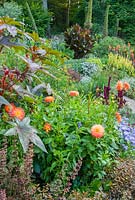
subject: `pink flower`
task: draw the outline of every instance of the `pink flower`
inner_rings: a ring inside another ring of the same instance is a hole
[[[70,91],[69,94],[71,96],[79,96],[79,92],[77,91]]]
[[[122,91],[123,89],[123,85],[122,81],[118,81],[116,85],[117,92],[118,91]]]
[[[46,97],[45,97],[44,101],[47,103],[55,102],[53,101],[55,100],[53,96],[48,96]]]
[[[100,138],[104,136],[104,129],[102,125],[96,124],[97,125],[93,125],[91,129],[91,135],[96,138]]]
[[[123,86],[125,91],[126,91],[130,89],[130,84],[126,82],[124,82]]]

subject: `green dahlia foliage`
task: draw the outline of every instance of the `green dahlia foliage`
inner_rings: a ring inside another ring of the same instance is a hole
[[[82,161],[82,166],[78,176],[74,184],[79,186],[81,185],[90,183],[94,178],[102,178],[105,174],[105,168],[110,166],[114,161],[115,156],[118,152],[120,143],[118,131],[115,128],[116,122],[115,118],[116,106],[112,101],[109,105],[103,105],[101,100],[96,100],[89,98],[88,100],[83,97],[75,96],[70,96],[68,90],[63,100],[55,99],[56,100],[52,103],[44,105],[41,99],[35,107],[35,110],[32,114],[33,123],[38,125],[36,126],[41,132],[40,136],[45,144],[48,152],[46,156],[41,152],[37,150],[36,153],[34,163],[35,172],[44,180],[49,182],[53,180],[55,176],[59,174],[63,167],[65,163],[68,165],[68,172],[72,171],[77,162],[81,157]],[[105,130],[104,137],[98,139],[94,138],[91,134],[91,127],[96,124],[99,124],[103,126]],[[46,129],[45,123],[49,123],[52,129]]]

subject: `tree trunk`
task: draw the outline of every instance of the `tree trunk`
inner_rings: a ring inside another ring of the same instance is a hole
[[[38,30],[33,16],[29,5],[27,1],[26,2],[26,6],[28,10],[29,15],[31,19],[33,27],[36,33],[38,33]]]
[[[48,8],[48,4],[47,0],[42,0],[43,4],[43,8],[47,10]]]
[[[69,27],[70,17],[70,6],[71,0],[68,0],[67,11],[67,18],[66,23],[67,27]]]
[[[119,20],[120,22],[119,18],[117,18],[116,25],[116,37],[118,37],[119,31],[120,30],[119,25]]]
[[[47,26],[46,35],[49,39],[51,36],[51,31],[50,22]],[[48,0],[42,0],[43,4],[43,9],[48,12]]]
[[[107,5],[105,13],[104,22],[103,35],[104,37],[108,36],[108,21],[109,11],[110,5]]]
[[[85,20],[84,27],[90,29],[92,26],[92,10],[93,4],[93,0],[89,0],[88,5],[88,10],[87,11]]]

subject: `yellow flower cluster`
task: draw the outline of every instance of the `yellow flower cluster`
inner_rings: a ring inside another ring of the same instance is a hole
[[[108,57],[108,65],[113,68],[115,69],[119,69],[124,70],[130,75],[131,75],[135,72],[134,69],[133,64],[132,66],[132,61],[128,60],[130,59],[124,58],[124,57],[117,54],[110,53]]]

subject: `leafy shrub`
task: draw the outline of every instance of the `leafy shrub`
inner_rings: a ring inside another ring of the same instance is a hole
[[[94,52],[97,56],[101,57],[109,54],[108,53],[109,46],[113,46],[116,47],[118,45],[124,45],[124,41],[122,39],[115,37],[108,37],[110,36],[106,37],[99,41],[99,43],[95,43],[94,47],[92,48],[92,52]]]
[[[81,70],[81,66],[83,62],[86,62],[86,59],[82,59],[84,58],[80,59],[73,59],[67,60],[65,63],[65,65],[67,68],[71,68],[78,72]]]
[[[102,64],[100,60],[101,59],[95,58],[91,58],[87,59],[79,59],[69,60],[65,62],[66,66],[70,69],[73,69],[80,74],[80,82],[76,84],[76,86],[80,92],[81,92],[87,95],[91,90],[94,94],[97,86],[98,87],[103,86],[104,84],[107,80],[106,76],[102,80],[102,77],[104,77],[104,73],[101,77],[102,69]],[[99,83],[100,81],[100,85]]]
[[[108,55],[108,64],[109,68],[110,68],[114,71],[116,69],[124,71],[128,74],[130,75],[134,75],[135,70],[134,69],[133,64],[132,66],[132,61],[128,60],[128,59],[118,55],[119,54],[115,54],[111,53]]]
[[[77,24],[68,29],[67,30],[64,34],[65,40],[66,43],[68,47],[72,50],[74,50],[75,54],[74,53],[74,58],[81,58],[88,53],[89,53],[93,45],[93,41],[92,38],[90,34],[90,30],[88,29],[84,29],[82,28]]]
[[[96,64],[87,62],[86,62],[82,63],[82,64],[80,72],[82,76],[81,82],[86,82],[84,81],[88,79],[90,82],[91,79],[99,70],[98,66]]]
[[[93,57],[91,57],[87,59],[87,62],[96,64],[96,65],[100,67],[98,68],[102,68],[103,66],[101,59],[99,58]]]
[[[51,19],[53,14],[51,12],[47,12],[49,11],[43,9],[42,2],[31,1],[29,4],[32,14],[34,19],[40,36],[43,37],[48,36],[48,26],[51,22]],[[30,31],[33,30],[33,25],[32,27],[31,19],[28,12],[26,5],[25,4],[23,8],[24,16],[24,21],[26,25],[26,27],[25,27],[28,32],[32,32]]]
[[[95,74],[96,73],[101,70],[100,66],[98,66],[95,62],[94,64],[94,60],[84,59],[73,59],[75,60],[70,60],[66,62],[66,66],[69,68],[71,68],[78,72],[79,73],[80,73],[81,80],[82,79],[86,79],[84,78],[91,80],[91,79]]]
[[[0,6],[0,17],[7,16],[11,17],[12,18],[20,19],[23,13],[22,7],[15,2],[6,2],[2,5],[4,6]]]
[[[65,96],[64,98],[64,102],[61,102],[57,99],[54,103],[50,104],[46,107],[41,101],[37,106],[36,104],[36,110],[32,114],[33,123],[37,125],[37,129],[41,130],[41,135],[42,139],[47,146],[48,154],[44,157],[42,153],[37,150],[36,152],[37,156],[35,158],[34,164],[36,173],[44,180],[49,182],[53,180],[55,175],[58,175],[62,169],[63,164],[68,159],[68,168],[70,172],[76,163],[80,158],[83,158],[81,171],[79,175],[73,185],[86,184],[95,177],[101,178],[105,173],[103,169],[106,166],[111,164],[113,156],[118,149],[119,140],[118,137],[117,132],[114,127],[115,122],[114,115],[116,109],[114,105],[110,104],[108,108],[99,101],[95,101],[95,102],[91,99],[88,107],[88,102],[85,98]],[[98,123],[102,124],[105,128],[106,132],[105,137],[99,140],[92,138],[90,133],[90,129],[93,124],[98,124]],[[51,131],[47,133],[43,130],[43,126],[45,122],[50,123],[52,127]],[[38,119],[40,123],[36,123]],[[40,115],[37,113],[40,112]],[[111,154],[109,153],[111,150]]]
[[[52,48],[64,53],[64,55],[69,57],[72,58],[74,57],[74,51],[69,48],[67,48],[65,42],[64,43],[64,38],[63,37],[55,36],[53,37],[55,38],[51,39],[51,44]]]
[[[85,81],[82,81],[78,84],[77,85],[78,90],[83,93],[87,95],[90,91],[93,95],[96,95],[96,91],[98,88],[101,94],[103,92],[104,84],[105,86],[108,80],[108,75],[105,74],[104,71],[100,71],[98,72],[94,75],[93,74],[92,79],[82,79]]]

